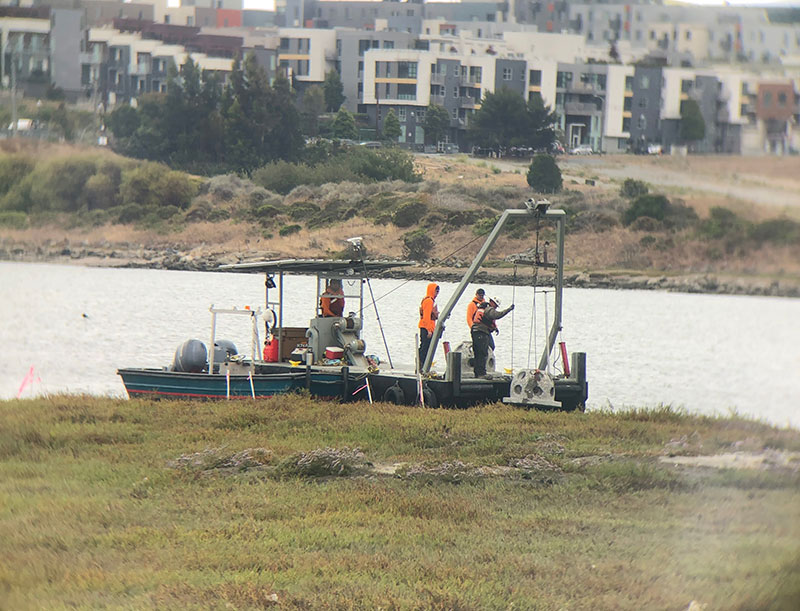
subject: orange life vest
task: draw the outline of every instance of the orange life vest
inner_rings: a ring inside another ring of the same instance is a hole
[[[418,327],[426,329],[431,335],[435,328],[435,322],[438,318],[438,309],[435,303],[435,298],[437,294],[438,285],[435,283],[430,283],[427,288],[426,295],[422,300],[419,308],[420,318]]]

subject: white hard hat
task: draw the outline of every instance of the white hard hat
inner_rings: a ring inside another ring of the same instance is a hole
[[[501,302],[499,298],[493,297],[489,299],[491,303],[492,301],[495,305],[495,307],[499,307],[501,304]]]

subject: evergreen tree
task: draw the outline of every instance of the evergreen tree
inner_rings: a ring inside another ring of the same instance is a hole
[[[334,138],[341,139],[357,139],[359,134],[355,122],[353,115],[344,108],[340,108],[335,117],[332,127],[332,134]]]
[[[382,137],[387,141],[394,143],[396,143],[402,132],[402,130],[398,119],[393,109],[390,109],[384,120]]]
[[[324,80],[323,85],[325,101],[328,112],[337,112],[346,99],[343,93],[343,85],[339,73],[334,70],[327,73]]]
[[[680,136],[682,141],[686,143],[692,143],[698,141],[703,140],[705,136],[705,122],[698,103],[694,99],[689,99],[683,102],[681,109]]]
[[[439,105],[431,104],[427,109],[422,125],[425,134],[425,138],[429,143],[436,144],[443,139],[448,132],[450,125],[450,115],[446,109]]]
[[[536,191],[542,193],[554,193],[560,191],[563,184],[561,172],[552,156],[544,154],[538,154],[533,157],[527,175],[527,182]]]
[[[471,121],[469,130],[471,139],[479,146],[496,150],[500,150],[515,146],[547,149],[555,139],[554,125],[557,119],[554,113],[545,106],[540,96],[534,96],[527,104],[519,93],[505,88],[493,93],[487,93],[482,102],[481,109],[475,113]]]
[[[324,91],[320,85],[313,85],[307,89],[303,96],[301,106],[301,111],[303,122],[303,132],[308,135],[315,136],[319,133],[319,116],[325,111],[326,105]]]

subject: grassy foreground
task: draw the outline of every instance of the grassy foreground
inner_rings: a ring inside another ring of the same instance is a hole
[[[232,403],[149,402],[60,395],[45,399],[0,402],[0,609],[65,608],[296,609],[686,609],[692,600],[708,609],[796,609],[800,595],[800,477],[796,469],[716,470],[671,466],[657,459],[667,454],[711,454],[741,450],[800,450],[800,432],[743,420],[690,417],[671,410],[571,414],[525,411],[496,405],[464,411],[427,410],[384,405],[318,403],[302,396]]]

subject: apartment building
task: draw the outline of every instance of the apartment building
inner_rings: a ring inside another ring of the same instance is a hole
[[[182,45],[166,44],[160,40],[144,39],[135,33],[127,33],[107,28],[92,28],[88,33],[87,50],[81,57],[84,86],[95,92],[100,102],[113,107],[116,103],[127,102],[145,93],[165,92],[170,65],[180,69],[189,56],[201,71],[221,74],[223,83],[232,69],[232,59],[208,56],[202,53],[190,53]]]
[[[491,55],[452,55],[447,52],[416,50],[412,49],[400,50],[372,49],[364,54],[364,87],[360,109],[380,130],[389,108],[393,110],[400,121],[403,132],[399,141],[409,145],[423,145],[424,133],[421,127],[428,106],[433,103],[444,107],[451,116],[449,140],[465,148],[464,132],[469,124],[470,116],[478,109],[485,94],[504,87],[516,91],[522,98],[527,95],[527,64],[525,60]]]
[[[303,28],[279,28],[278,66],[284,70],[294,86],[301,94],[309,85],[322,83],[328,71],[335,69],[337,60],[336,51],[336,30]]]
[[[407,49],[413,46],[415,37],[407,32],[389,31],[371,31],[346,28],[336,28],[336,58],[335,67],[339,72],[346,97],[344,106],[351,112],[358,112],[364,92],[364,74],[365,54],[372,49]]]

